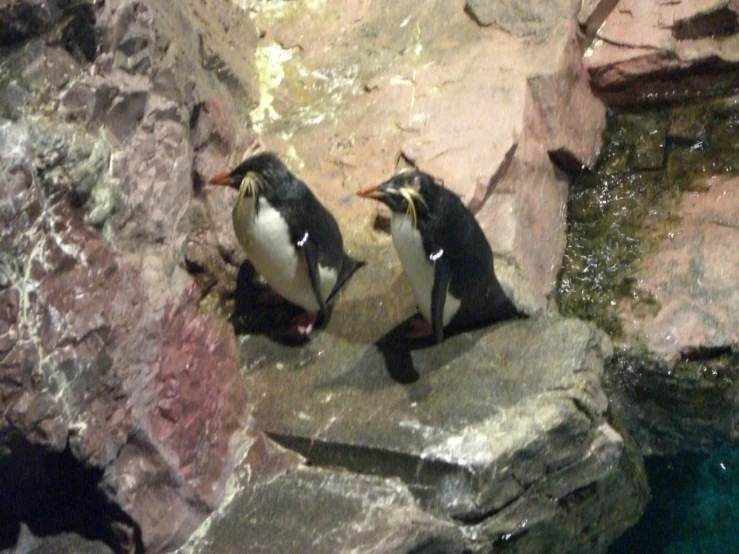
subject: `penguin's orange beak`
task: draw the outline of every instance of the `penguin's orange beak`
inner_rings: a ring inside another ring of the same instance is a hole
[[[376,185],[365,188],[357,192],[356,195],[365,198],[377,200],[381,200],[386,196],[385,192],[379,189],[380,185]]]
[[[233,186],[233,178],[228,171],[224,171],[217,174],[210,179],[209,184],[216,185],[229,186]]]

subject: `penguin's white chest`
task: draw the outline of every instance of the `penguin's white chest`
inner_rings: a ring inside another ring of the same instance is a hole
[[[273,289],[287,300],[311,312],[318,311],[319,305],[312,288],[305,258],[296,245],[292,243],[288,225],[283,216],[266,201],[263,197],[259,199],[259,211],[255,213],[253,197],[238,198],[233,210],[233,223],[236,236],[243,247],[250,261]],[[337,279],[337,270],[319,264],[320,288],[324,302],[332,291]]]
[[[393,243],[401,262],[406,276],[410,282],[421,314],[430,322],[431,314],[432,291],[434,280],[434,268],[432,263],[425,252],[421,235],[414,226],[410,216],[393,213],[391,220],[391,232]],[[447,325],[458,311],[460,304],[460,300],[450,294],[447,289],[443,319],[443,326]]]

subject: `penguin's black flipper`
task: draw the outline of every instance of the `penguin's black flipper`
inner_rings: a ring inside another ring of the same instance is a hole
[[[348,281],[355,272],[366,264],[366,262],[361,260],[354,260],[351,256],[344,254],[341,268],[335,285],[329,296],[326,300],[326,304],[329,305],[334,299],[338,293]]]
[[[322,296],[320,286],[320,275],[318,267],[318,248],[312,240],[307,232],[296,244],[302,250],[308,271],[312,289],[316,298],[319,308],[319,317],[324,318],[327,316],[326,304]]]
[[[434,280],[431,293],[431,321],[432,327],[437,343],[441,343],[444,335],[444,311],[447,293],[451,276],[449,265],[441,253],[432,257],[434,268]]]

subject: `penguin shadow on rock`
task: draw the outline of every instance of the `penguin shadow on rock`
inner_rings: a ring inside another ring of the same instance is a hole
[[[390,378],[398,384],[411,385],[417,382],[422,376],[428,376],[439,369],[452,363],[472,349],[489,328],[469,329],[448,329],[443,343],[437,343],[433,335],[415,338],[408,338],[409,330],[413,329],[413,322],[419,315],[415,314],[394,327],[380,338],[366,354],[357,363],[355,370],[359,372],[366,371],[369,363],[381,363]],[[424,399],[410,392],[413,401],[418,401]]]
[[[259,274],[249,260],[245,260],[240,266],[237,277],[233,311],[229,319],[237,335],[262,335],[285,346],[294,347],[306,345],[311,341],[311,335],[295,333],[295,319],[305,316],[305,310],[283,298],[266,283],[259,278]],[[325,313],[317,315],[315,326],[321,332],[326,332],[326,328],[334,310],[335,304],[333,300],[327,304]]]
[[[308,342],[310,337],[292,333],[292,323],[304,310],[282,298],[268,285],[260,280],[255,268],[247,259],[241,265],[238,272],[234,302],[234,309],[230,319],[236,335],[253,334],[263,335],[277,342],[290,346],[298,346]]]

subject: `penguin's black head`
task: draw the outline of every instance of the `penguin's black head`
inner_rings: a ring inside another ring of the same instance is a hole
[[[404,214],[410,214],[416,226],[418,219],[422,219],[428,215],[430,206],[437,195],[436,193],[440,186],[439,182],[432,176],[417,169],[401,171],[389,180],[379,185],[359,191],[357,195],[367,198],[374,199],[384,203],[395,213]]]
[[[240,191],[242,196],[249,196],[257,198],[261,194],[271,189],[277,184],[289,177],[289,171],[282,161],[272,152],[263,152],[248,158],[230,172],[222,172],[214,176],[209,183],[213,185],[229,186]]]

